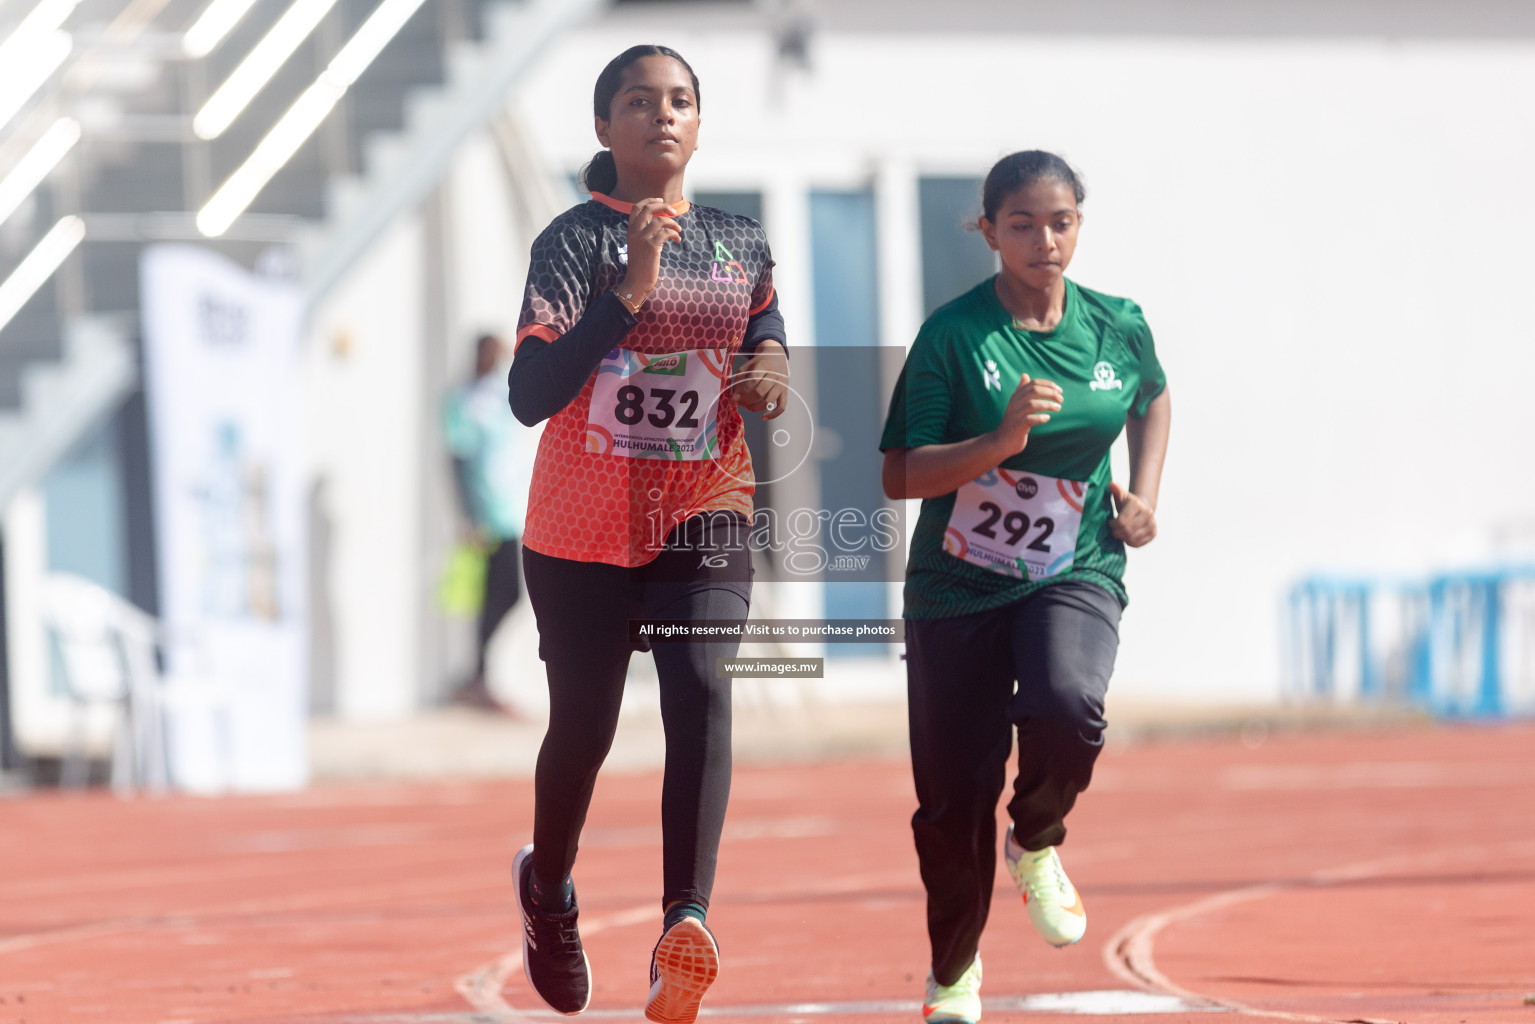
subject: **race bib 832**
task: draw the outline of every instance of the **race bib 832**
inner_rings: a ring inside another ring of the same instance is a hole
[[[958,491],[942,545],[947,553],[973,564],[1018,578],[1041,579],[1063,573],[1073,565],[1087,484],[1030,473],[997,469],[963,485]]]
[[[662,354],[643,354],[617,347],[598,365],[587,427],[586,451],[627,457],[693,461],[714,457],[718,444],[718,412],[723,383],[728,373],[727,350],[706,349]]]

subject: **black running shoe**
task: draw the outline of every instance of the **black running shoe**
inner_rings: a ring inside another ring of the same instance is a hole
[[[516,855],[513,868],[523,929],[523,962],[525,975],[530,985],[551,1008],[563,1014],[573,1015],[587,1009],[592,989],[590,970],[577,929],[578,909],[573,897],[570,909],[563,914],[545,915],[534,906],[531,889],[533,845],[528,844]]]

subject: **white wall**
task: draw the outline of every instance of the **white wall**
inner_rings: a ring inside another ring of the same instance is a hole
[[[418,704],[419,646],[421,642],[420,596],[429,584],[417,557],[421,527],[420,446],[431,442],[433,421],[424,414],[417,385],[424,348],[422,239],[419,223],[414,217],[397,223],[313,315],[306,353],[306,415],[313,474],[324,483],[324,513],[332,524],[333,548],[329,553],[328,592],[314,598],[328,607],[334,631],[337,713],[355,719],[390,718],[410,713]]]
[[[1535,518],[1535,483],[1524,473],[1522,397],[1535,362],[1519,300],[1535,203],[1524,181],[1535,156],[1535,46],[1526,30],[1499,42],[1440,39],[1418,28],[1390,43],[1360,33],[1307,36],[1306,17],[1265,40],[1259,11],[1215,34],[1094,35],[1062,21],[1054,35],[1010,32],[982,10],[963,32],[853,32],[852,0],[838,0],[824,20],[842,28],[813,36],[809,70],[780,67],[773,41],[755,16],[623,11],[552,46],[513,100],[522,128],[557,172],[575,171],[595,150],[590,107],[592,81],[607,59],[637,40],[665,41],[689,56],[704,83],[703,146],[690,171],[691,188],[762,190],[792,344],[813,343],[807,189],[872,185],[879,200],[884,340],[899,345],[915,325],[914,178],[934,174],[981,175],[1000,154],[1034,146],[1058,150],[1085,171],[1087,224],[1072,276],[1089,286],[1135,298],[1145,307],[1175,390],[1175,427],[1156,544],[1133,554],[1116,692],[1149,700],[1269,700],[1280,692],[1279,603],[1287,583],[1310,569],[1412,572],[1487,556],[1495,529]],[[448,182],[446,324],[432,337],[426,242],[418,218],[400,223],[316,316],[310,346],[312,440],[335,528],[329,603],[335,621],[339,711],[355,718],[407,714],[430,690],[424,596],[436,580],[421,468],[438,429],[419,382],[431,345],[463,346],[477,329],[511,330],[518,309],[528,234],[488,134],[466,145]],[[528,684],[538,667],[517,647],[497,660]]]
[[[484,331],[498,332],[511,341],[519,314],[531,236],[525,237],[507,190],[506,170],[489,134],[479,133],[467,140],[456,156],[448,181],[448,200],[451,211],[450,233],[453,245],[453,264],[449,290],[450,343],[460,350],[462,375],[471,372],[475,336]]]
[[[506,172],[490,134],[480,133],[465,141],[430,206],[393,226],[312,316],[305,368],[312,462],[333,541],[327,561],[325,593],[315,595],[333,632],[335,711],[346,719],[373,719],[405,716],[466,680],[473,670],[475,622],[444,617],[435,604],[436,586],[456,538],[457,508],[441,433],[440,392],[468,377],[476,336],[487,331],[513,338],[532,235],[509,194]],[[492,682],[526,706],[538,703],[524,677],[543,674],[532,643],[498,643],[490,668]],[[430,237],[432,215],[441,215],[440,237]],[[530,614],[524,601],[515,614],[519,621]]]
[[[1535,46],[1528,42],[1377,41],[1366,38],[1118,38],[1011,33],[819,34],[809,73],[778,69],[766,34],[735,28],[636,28],[637,18],[617,18],[552,46],[517,98],[525,121],[555,161],[572,170],[592,154],[590,88],[603,63],[627,45],[652,38],[680,49],[698,70],[704,90],[702,148],[689,175],[692,188],[762,188],[795,344],[809,342],[808,231],[782,220],[804,188],[889,180],[889,174],[983,173],[1003,153],[1032,146],[1057,150],[1083,169],[1089,189],[1085,230],[1072,275],[1087,286],[1135,298],[1145,307],[1175,394],[1175,427],[1155,545],[1133,554],[1116,689],[1124,696],[1189,700],[1263,700],[1279,693],[1279,599],[1290,580],[1310,569],[1416,570],[1481,554],[1492,527],[1535,509],[1535,480],[1525,473],[1523,399],[1535,362],[1522,300],[1535,203],[1526,179],[1535,159]],[[915,226],[881,223],[895,261]],[[909,316],[900,296],[885,296],[895,323]]]

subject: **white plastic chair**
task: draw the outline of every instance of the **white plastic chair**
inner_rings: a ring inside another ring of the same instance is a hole
[[[162,670],[168,643],[164,632],[156,619],[129,602],[87,579],[67,574],[50,574],[43,583],[43,615],[59,656],[65,689],[75,711],[61,771],[61,786],[83,785],[89,758],[87,724],[92,706],[108,705],[116,713],[115,734],[112,749],[111,785],[121,791],[136,789],[163,790],[176,781],[168,740],[168,722],[177,705],[190,699],[213,708],[222,725],[227,722],[227,695],[216,685],[188,686],[186,681],[172,681]]]

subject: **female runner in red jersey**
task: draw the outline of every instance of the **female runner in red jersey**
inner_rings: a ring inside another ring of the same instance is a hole
[[[591,974],[579,937],[572,867],[597,774],[614,736],[630,653],[646,645],[630,638],[630,619],[745,620],[752,572],[747,542],[755,487],[739,409],[781,415],[787,393],[787,362],[765,234],[757,221],[689,203],[682,195],[684,172],[698,142],[699,80],[680,54],[661,46],[636,46],[617,56],[598,77],[594,99],[595,130],[603,147],[584,174],[592,199],[559,216],[534,242],[509,389],[512,410],[527,425],[548,419],[535,464],[523,542],[527,589],[536,617],[550,692],[550,721],[536,766],[534,838],[514,861],[528,981],[555,1011],[577,1014],[590,1002]],[[731,681],[715,677],[716,659],[736,656],[737,639],[655,646],[667,750],[662,794],[664,931],[653,953],[646,1017],[655,1022],[690,1022],[719,970],[719,949],[705,924],[731,775]]]

